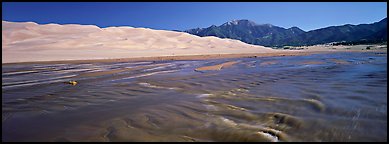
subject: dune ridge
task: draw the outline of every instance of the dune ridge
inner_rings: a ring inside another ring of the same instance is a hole
[[[247,44],[237,40],[227,39],[223,39],[215,37],[200,37],[183,32],[179,32],[163,30],[155,30],[147,28],[137,28],[124,26],[114,27],[100,28],[94,25],[61,24],[39,24],[32,22],[12,22],[2,21],[2,53],[3,63],[42,61],[73,60],[109,59],[120,58],[130,58],[160,56],[178,56],[191,55],[214,54],[228,54],[251,53],[268,53],[278,51],[261,46]]]

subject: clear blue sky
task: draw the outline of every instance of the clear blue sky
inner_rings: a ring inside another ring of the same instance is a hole
[[[296,26],[306,31],[334,25],[372,23],[387,17],[387,2],[285,2],[222,2],[165,2],[161,3],[153,2],[147,2],[143,3],[137,2],[118,2],[120,3],[88,2],[84,3],[78,2],[47,2],[41,3],[35,2],[31,3],[27,2],[2,2],[2,19],[6,21],[21,22],[32,21],[41,24],[53,23],[64,24],[92,24],[100,27],[119,26],[145,27],[154,29],[175,30],[183,30],[200,27],[208,27],[212,25],[220,25],[228,21],[235,19],[248,19],[260,24],[268,23],[286,28]]]

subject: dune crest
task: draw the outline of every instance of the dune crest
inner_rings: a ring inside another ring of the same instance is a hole
[[[57,24],[46,24],[42,25],[32,22],[12,22],[2,21],[2,53],[3,63],[41,61],[70,60],[112,59],[117,58],[128,58],[143,57],[166,56],[189,55],[216,54],[228,54],[251,53],[266,53],[276,51],[270,48],[247,44],[237,40],[227,39],[223,39],[215,37],[200,37],[186,33],[163,30],[156,30],[145,28],[136,28],[123,26],[102,28],[92,25],[87,25],[67,24],[63,25]]]

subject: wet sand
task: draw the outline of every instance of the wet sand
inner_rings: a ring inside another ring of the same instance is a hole
[[[206,56],[200,57],[174,57],[178,60],[164,58],[149,60],[115,60],[2,64],[2,141],[186,141],[258,141],[262,142],[281,141],[387,141],[387,52],[370,51],[372,52],[358,52],[302,53],[291,56],[280,54],[276,56],[252,55],[230,55],[230,57]],[[63,84],[71,80],[77,80],[77,85]],[[212,69],[199,72],[195,70],[200,68]],[[223,68],[223,64],[228,64],[228,68]]]
[[[231,66],[239,62],[235,61],[229,61],[231,62],[226,62],[221,64],[209,66],[201,67],[195,69],[195,71],[201,71],[216,70],[221,70],[222,68],[226,68]]]
[[[328,51],[280,51],[282,52],[260,53],[236,54],[221,54],[199,55],[195,55],[173,56],[158,56],[148,57],[130,58],[108,59],[100,59],[80,60],[76,60],[56,61],[52,61],[26,62],[8,63],[4,63],[1,65],[23,64],[64,64],[70,63],[68,64],[89,63],[106,63],[117,62],[138,61],[157,61],[178,60],[202,60],[211,59],[232,58],[257,57],[281,56],[290,56],[305,55],[319,53],[328,53]]]
[[[228,54],[212,54],[192,55],[188,55],[166,56],[149,56],[129,58],[125,58],[103,59],[90,59],[86,58],[85,60],[69,60],[47,61],[40,61],[20,62],[16,62],[2,63],[2,65],[23,64],[69,64],[92,63],[108,63],[117,62],[140,61],[158,61],[181,60],[206,60],[211,59],[234,58],[252,58],[261,57],[284,56],[298,56],[314,54],[324,54],[328,53],[347,52],[383,52],[383,53],[387,52],[387,48],[382,49],[381,47],[377,46],[371,46],[374,47],[380,47],[375,49],[367,50],[361,50],[360,47],[365,47],[365,45],[358,45],[356,46],[352,46],[352,48],[348,49],[345,47],[341,49],[334,50],[326,47],[314,47],[314,46],[306,48],[306,50],[281,50],[263,53],[250,53]]]
[[[325,51],[327,50],[320,51],[316,51],[294,50],[289,50],[287,51],[282,51],[266,53],[258,53],[236,54],[221,54],[199,55],[194,55],[172,56],[158,56],[148,57],[130,58],[108,59],[99,59],[81,60],[77,60],[55,61],[40,61],[9,63],[2,63],[2,65],[25,64],[69,64],[92,63],[108,63],[117,62],[140,61],[159,61],[180,60],[206,60],[211,59],[234,58],[252,58],[261,57],[284,56],[299,56],[306,55],[323,53],[323,54],[327,53],[346,52],[386,52],[386,50],[373,50],[369,51],[353,50],[349,50],[341,51],[343,50],[333,51]]]

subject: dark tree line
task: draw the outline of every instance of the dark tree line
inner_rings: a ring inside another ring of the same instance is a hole
[[[332,45],[354,45],[369,44],[387,44],[387,40],[360,40],[356,41],[342,42],[333,43]]]

